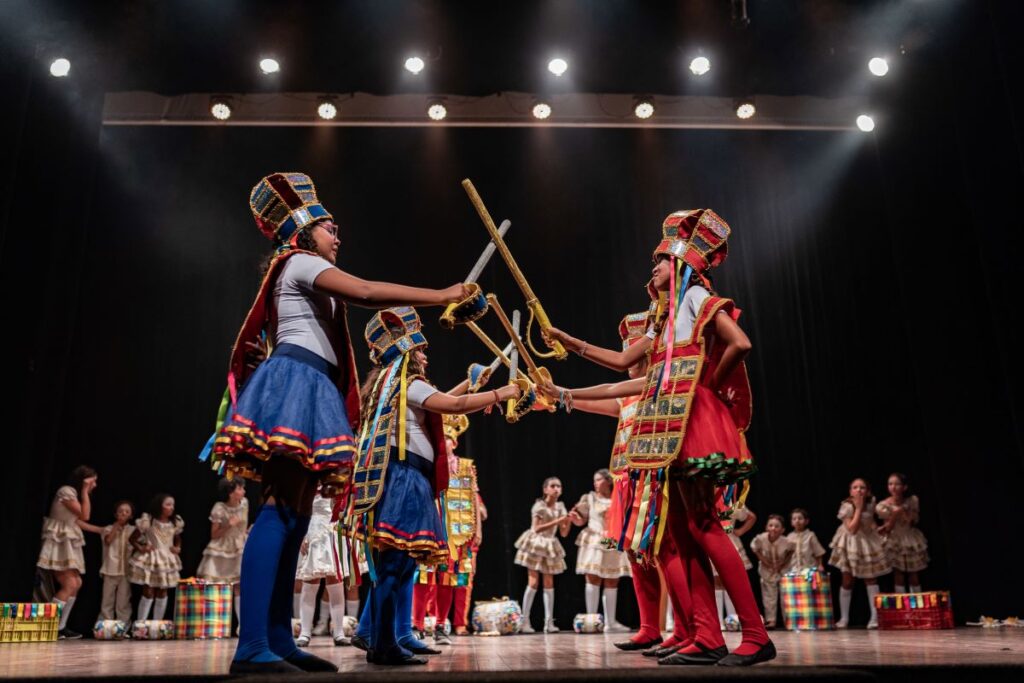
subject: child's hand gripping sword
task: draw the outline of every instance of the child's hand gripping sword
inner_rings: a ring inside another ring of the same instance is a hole
[[[488,303],[499,319],[501,323],[510,334],[516,347],[513,352],[517,357],[521,357],[527,366],[527,372],[532,384],[546,386],[554,384],[550,372],[545,368],[537,366],[518,334],[513,334],[514,324],[510,322],[493,292],[487,295]],[[535,399],[548,411],[553,413],[556,409],[556,405],[549,398],[538,394]]]
[[[519,373],[519,348],[521,344],[519,338],[520,312],[516,309],[513,313],[513,319],[510,324],[502,312],[503,324],[507,324],[506,328],[512,337],[514,344],[510,354],[509,371],[510,383],[519,387],[521,395],[518,399],[512,398],[508,399],[506,410],[506,422],[511,423],[518,422],[523,416],[531,411],[536,398],[536,390],[532,383]]]
[[[524,337],[529,347],[538,358],[547,358],[554,357],[559,360],[564,360],[567,355],[565,348],[556,340],[548,338],[545,333],[552,326],[547,315],[498,231],[489,213],[472,183],[469,179],[463,179],[462,184],[498,250],[501,254],[526,300],[526,305],[529,310],[529,317]],[[535,319],[544,337],[544,342],[551,351],[543,353],[536,350],[530,338],[532,325]]]
[[[497,249],[496,243],[492,240],[487,245],[474,265],[464,282],[470,293],[464,300],[447,305],[439,320],[440,326],[450,330],[457,324],[467,324],[480,318],[487,312],[487,303],[477,282],[480,275]],[[497,230],[498,239],[502,239],[512,224],[506,219]]]

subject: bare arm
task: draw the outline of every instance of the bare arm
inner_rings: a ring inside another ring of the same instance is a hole
[[[568,516],[557,518],[548,522],[538,522],[539,517],[534,517],[533,528],[533,532],[540,532],[565,523],[567,527],[566,534],[568,530]]]
[[[640,394],[644,388],[645,378],[637,378],[616,383],[598,385],[591,387],[569,390],[572,395],[574,402],[579,399],[594,399],[598,400],[620,398]]]
[[[80,519],[76,521],[77,525],[85,531],[93,533],[102,534],[103,532],[103,528],[89,523]]]
[[[749,353],[752,347],[750,340],[740,327],[730,316],[720,312],[714,316],[715,335],[727,345],[723,352],[722,357],[711,378],[710,386],[711,390],[717,390],[723,382],[735,368]]]
[[[571,521],[568,515],[559,520],[559,533],[563,538],[567,536],[570,530],[571,526]]]
[[[753,527],[757,520],[757,515],[748,509],[748,515],[744,522],[743,521],[739,527],[734,528],[734,533],[737,537],[741,537],[749,531]]]
[[[105,545],[110,545],[114,540],[117,534],[118,530],[117,526],[112,526],[109,531],[107,531],[102,535],[103,541]]]
[[[652,343],[652,339],[645,337],[622,352],[592,345],[553,327],[547,330],[546,335],[559,341],[569,350],[578,353],[582,353],[583,357],[595,363],[616,371],[623,372],[640,361],[648,351]]]
[[[604,399],[600,400],[584,399],[576,399],[574,394],[573,409],[595,414],[618,418],[620,413],[620,404],[614,399]]]
[[[497,389],[477,394],[463,395],[456,396],[442,392],[437,392],[425,400],[422,407],[432,412],[448,414],[466,414],[476,412],[494,404],[513,398],[518,398],[520,394],[519,388],[514,385],[507,385]]]
[[[851,518],[843,522],[851,533],[857,533],[859,530],[861,522],[861,517],[863,510],[864,502],[864,498],[854,498],[854,510]]]
[[[221,538],[226,533],[228,529],[228,525],[217,522],[211,522],[211,540],[215,540]]]
[[[421,306],[443,305],[460,301],[468,295],[463,284],[457,284],[442,290],[414,287],[384,282],[364,280],[335,268],[329,268],[318,275],[314,282],[315,288],[322,292],[360,306],[373,309],[382,309],[400,305]]]

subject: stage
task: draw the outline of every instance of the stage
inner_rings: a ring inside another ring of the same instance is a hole
[[[363,653],[351,647],[334,647],[328,637],[314,638],[310,651],[339,665],[340,673],[362,681],[392,680],[543,681],[636,681],[682,677],[728,679],[799,678],[803,680],[938,680],[959,681],[983,675],[986,681],[1019,681],[1024,670],[1024,629],[960,629],[943,631],[886,632],[855,630],[817,633],[772,632],[780,656],[772,662],[749,669],[662,667],[653,659],[615,649],[612,644],[620,635],[578,635],[571,633],[505,637],[458,637],[425,667],[387,668],[366,664]],[[214,641],[112,642],[83,640],[41,644],[0,645],[0,679],[66,680],[104,679],[116,677],[172,680],[225,679],[236,641]],[[738,643],[739,634],[726,634],[730,647]],[[318,674],[316,678],[337,678],[333,675]]]

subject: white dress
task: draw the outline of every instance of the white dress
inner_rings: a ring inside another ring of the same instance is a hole
[[[302,581],[312,581],[327,578],[340,579],[344,578],[337,574],[341,559],[338,555],[337,530],[336,523],[331,522],[333,500],[316,495],[313,501],[311,520],[305,538],[305,552],[300,554],[299,562],[295,578]]]
[[[874,516],[874,508],[873,501],[866,503],[861,515],[861,522],[857,533],[849,531],[845,522],[853,517],[855,509],[852,503],[845,501],[841,504],[837,517],[841,522],[830,544],[832,552],[828,563],[845,573],[849,573],[856,578],[867,579],[874,578],[891,573],[891,568],[884,551],[882,537],[878,534]]]
[[[44,517],[42,529],[42,546],[37,561],[37,566],[43,569],[58,571],[73,569],[84,575],[85,563],[82,548],[85,544],[84,535],[81,528],[77,524],[78,516],[65,506],[63,501],[79,499],[75,488],[63,485],[56,493],[48,516]]]
[[[248,500],[243,498],[237,507],[230,507],[224,502],[217,502],[212,508],[209,519],[213,523],[221,524],[224,528],[224,532],[218,539],[211,539],[204,550],[202,559],[196,573],[198,577],[208,581],[227,583],[236,583],[240,582],[241,560],[247,535],[248,517]],[[227,526],[232,517],[240,521],[233,526]]]
[[[900,516],[887,535],[883,536],[883,545],[887,559],[893,569],[903,572],[920,572],[927,568],[930,559],[927,550],[927,541],[923,533],[916,526],[919,519],[919,499],[913,495],[904,499],[902,507],[905,514]],[[876,512],[881,519],[887,520],[892,516],[895,503],[889,498],[876,505]]]
[[[182,518],[176,515],[171,521],[165,522],[152,519],[148,513],[144,513],[136,522],[135,526],[141,535],[140,543],[153,549],[149,552],[135,552],[129,560],[128,569],[128,578],[131,583],[157,588],[176,588],[179,580],[182,566],[180,556],[171,551],[175,537],[182,533],[184,525]]]
[[[520,536],[515,543],[516,552],[515,564],[546,574],[555,575],[563,573],[567,567],[565,560],[565,551],[560,541],[555,536],[558,530],[558,524],[540,532],[533,531],[532,522],[533,518],[539,518],[541,523],[547,523],[567,515],[567,510],[561,501],[556,502],[554,509],[549,508],[543,500],[537,500],[531,510],[531,527]]]
[[[576,573],[581,575],[590,574],[605,579],[613,579],[631,575],[630,565],[626,554],[606,544],[605,525],[605,515],[611,504],[611,498],[600,496],[592,491],[583,495],[576,506],[577,511],[586,519],[587,524],[580,532],[576,540],[578,551],[576,565]]]

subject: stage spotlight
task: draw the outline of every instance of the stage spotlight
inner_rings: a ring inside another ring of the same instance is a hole
[[[320,118],[326,120],[332,120],[336,118],[338,112],[337,107],[330,98],[321,98],[320,102],[317,109],[317,113]]]
[[[440,102],[433,102],[428,106],[427,114],[429,118],[435,121],[440,121],[445,119],[447,115],[447,110],[444,104]]]
[[[215,98],[211,100],[210,112],[212,116],[218,120],[225,121],[229,119],[232,115],[232,109],[229,100],[225,98]]]
[[[881,57],[874,57],[869,61],[868,66],[869,69],[872,74],[878,77],[884,76],[888,73],[889,67],[887,60]]]
[[[406,59],[404,63],[404,68],[412,74],[418,74],[425,68],[425,63],[423,59],[417,56],[413,56]]]
[[[262,58],[259,63],[259,67],[264,74],[272,74],[280,71],[280,65],[278,61],[272,58]]]
[[[49,68],[50,74],[55,77],[67,77],[70,71],[71,65],[69,60],[65,58],[58,58],[52,62]]]
[[[867,115],[859,115],[856,120],[856,124],[861,131],[870,132],[875,129],[875,123],[872,117]]]
[[[711,65],[709,59],[703,56],[700,56],[693,59],[690,64],[689,69],[694,75],[701,76],[707,73],[710,69]]]
[[[532,109],[532,114],[536,119],[543,120],[549,118],[552,112],[552,109],[550,105],[544,102],[536,102]]]
[[[548,70],[556,76],[560,76],[564,74],[568,67],[568,63],[563,58],[555,58],[550,61],[548,65]]]
[[[634,112],[635,116],[640,119],[648,119],[652,117],[655,111],[654,105],[651,99],[647,98],[638,98],[635,103]]]
[[[750,102],[742,102],[737,106],[736,113],[737,117],[744,120],[752,118],[756,114],[756,109],[754,104]]]

